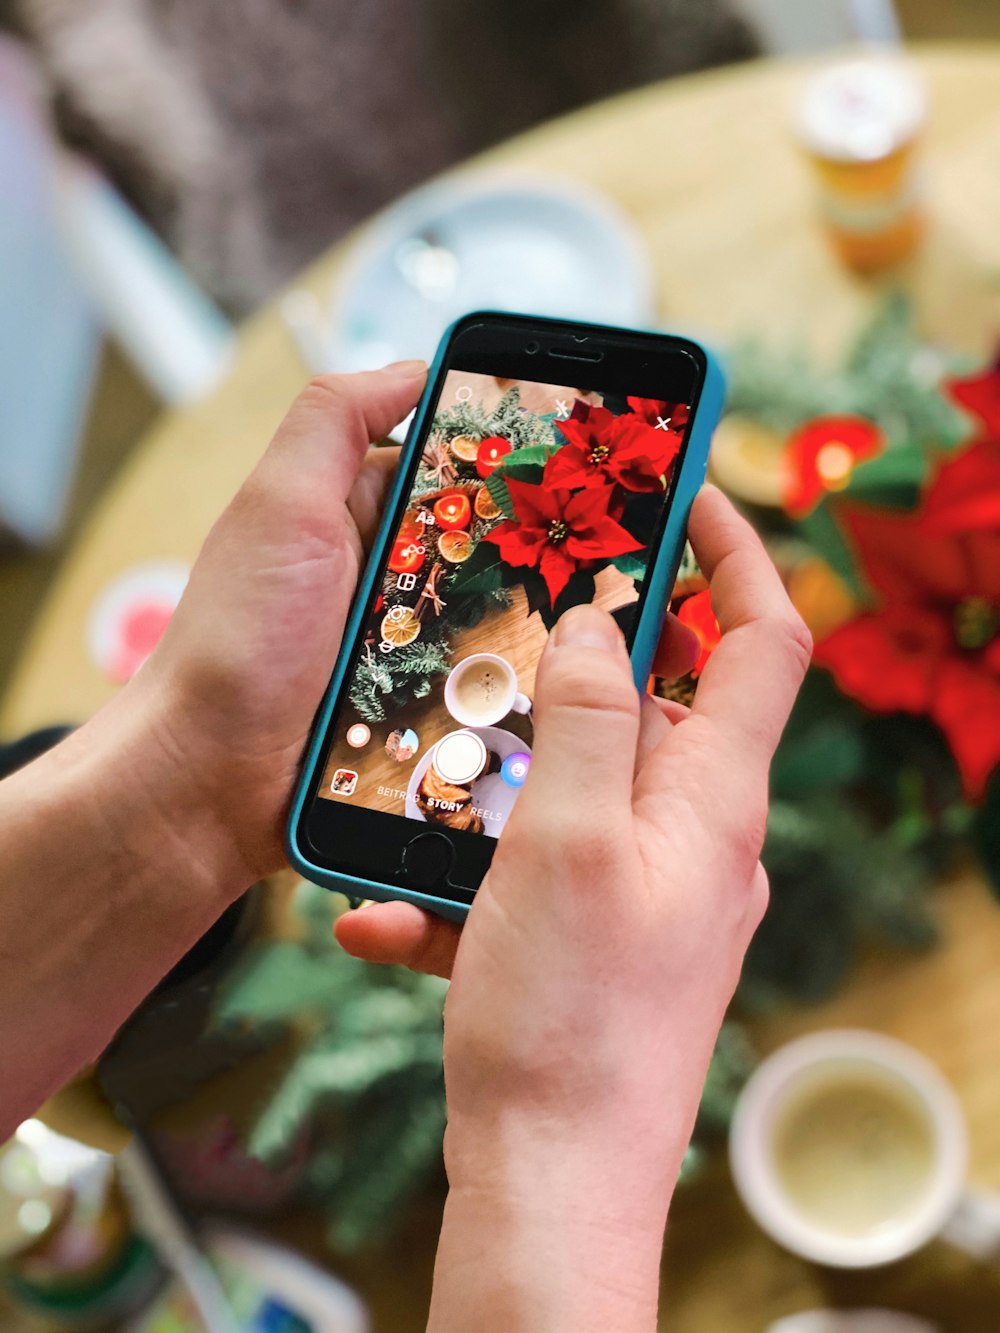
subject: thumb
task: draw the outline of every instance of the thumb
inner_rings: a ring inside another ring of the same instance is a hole
[[[639,730],[640,702],[623,636],[611,616],[589,604],[570,609],[554,628],[539,665],[533,711],[534,737],[531,769],[517,809],[524,806],[527,816],[551,827],[566,820],[593,820],[595,810],[629,809]]]
[[[414,407],[424,387],[428,367],[421,360],[396,363],[377,371],[343,375],[317,375],[299,394],[249,480],[273,499],[290,492],[318,495],[327,507],[346,501],[370,444],[384,437]]]

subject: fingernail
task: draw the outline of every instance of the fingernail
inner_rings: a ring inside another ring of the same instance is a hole
[[[385,366],[383,370],[394,374],[402,378],[414,378],[426,376],[428,368],[426,361],[418,359],[396,361]]]
[[[561,617],[553,632],[553,639],[557,647],[574,646],[595,648],[608,652],[619,652],[623,646],[624,641],[620,630],[610,615],[589,604],[584,604],[572,608]]]
[[[671,628],[680,661],[679,675],[689,673],[697,662],[701,654],[701,642],[696,634],[687,626],[677,622]]]

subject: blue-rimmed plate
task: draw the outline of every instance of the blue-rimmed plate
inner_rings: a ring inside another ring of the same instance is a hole
[[[361,370],[409,357],[431,358],[443,331],[454,319],[474,309],[503,310],[629,326],[647,326],[652,320],[652,276],[647,256],[629,220],[604,197],[571,181],[492,174],[463,175],[410,193],[376,219],[363,234],[333,294],[333,363],[337,370]]]

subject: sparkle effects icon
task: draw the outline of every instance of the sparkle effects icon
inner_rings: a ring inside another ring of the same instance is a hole
[[[500,776],[503,782],[510,787],[519,788],[523,786],[529,770],[532,756],[526,752],[515,752],[507,757],[501,765]]]

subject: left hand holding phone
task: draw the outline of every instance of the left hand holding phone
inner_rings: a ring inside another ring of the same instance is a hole
[[[398,458],[398,448],[372,450],[412,409],[423,391],[427,370],[424,361],[406,361],[373,372],[315,378],[302,390],[263,456],[209,534],[163,642],[145,669],[167,675],[182,707],[174,710],[175,748],[189,756],[190,771],[205,774],[205,799],[216,818],[220,836],[229,838],[250,882],[284,865],[283,824],[304,741],[336,658],[356,585]]]
[[[367,542],[374,530],[398,450],[368,450],[411,411],[424,387],[427,367],[415,361],[361,376],[316,378],[299,396],[263,457],[213,528],[162,642],[130,683],[62,743],[0,784],[0,913],[6,946],[17,951],[17,967],[0,968],[0,1143],[53,1092],[102,1050],[118,1027],[164,974],[252,882],[284,865],[283,826],[302,747],[335,658]]]

